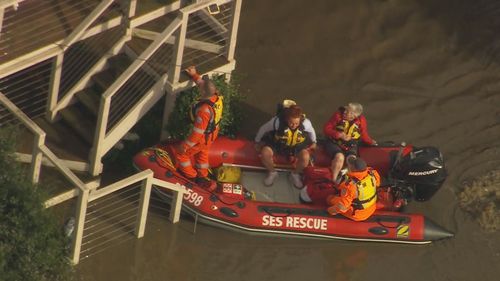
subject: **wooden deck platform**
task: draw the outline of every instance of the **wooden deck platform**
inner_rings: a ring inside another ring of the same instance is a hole
[[[1,36],[0,37],[0,65],[15,59],[34,52],[61,40],[68,36],[75,27],[99,4],[99,0],[61,0],[57,1],[26,1],[20,2],[18,9],[8,8],[5,12]],[[180,0],[142,0],[137,2],[136,17],[149,13],[167,4],[175,2]],[[113,4],[108,9],[99,19],[95,24],[98,24],[121,16],[120,8],[117,4]]]

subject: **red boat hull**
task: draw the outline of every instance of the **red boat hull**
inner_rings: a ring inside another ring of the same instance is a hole
[[[438,226],[420,214],[408,214],[391,211],[377,210],[374,215],[364,222],[355,222],[340,215],[330,216],[323,206],[318,206],[306,204],[292,204],[273,202],[265,202],[248,199],[237,199],[222,193],[209,191],[187,180],[178,174],[170,164],[164,162],[164,156],[170,156],[173,152],[171,144],[162,144],[144,150],[135,156],[134,164],[138,170],[152,169],[156,178],[169,182],[184,184],[188,189],[188,193],[184,197],[184,210],[197,215],[204,222],[256,233],[278,234],[365,241],[376,241],[421,244],[452,236],[451,233]],[[212,145],[209,159],[211,167],[217,167],[223,164],[233,164],[241,166],[261,167],[260,160],[252,142],[242,139],[231,139],[221,137]],[[389,169],[389,154],[400,147],[362,147],[359,154],[366,160],[369,165],[380,171],[383,176]],[[329,166],[330,162],[320,146],[314,155],[314,164],[318,166]],[[277,159],[277,166],[287,166],[285,159]],[[393,203],[389,200],[378,207],[383,208],[385,203]]]

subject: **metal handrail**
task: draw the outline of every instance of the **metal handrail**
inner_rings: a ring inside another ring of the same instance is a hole
[[[99,111],[97,125],[94,137],[94,147],[91,156],[91,165],[90,170],[91,174],[99,174],[99,165],[100,157],[106,153],[111,147],[104,144],[104,140],[110,135],[107,133],[108,119],[111,106],[111,99],[116,93],[128,80],[135,73],[141,68],[144,64],[179,27],[181,24],[181,18],[176,18],[163,31],[150,45],[110,86],[101,97],[101,101]]]
[[[64,38],[54,43],[22,56],[15,60],[10,61],[0,65],[0,79],[18,71],[34,65],[49,58],[56,56],[61,50],[59,46],[63,44]],[[149,21],[156,19],[180,8],[180,1],[178,1],[157,9],[146,14],[134,17],[131,21],[131,27],[137,27]],[[123,20],[123,14],[112,18],[107,21],[92,27],[82,34],[78,40],[82,40],[111,29],[121,24]]]
[[[88,190],[88,188],[75,174],[64,165],[63,161],[56,156],[45,144],[46,133],[3,94],[0,91],[0,103],[4,105],[13,115],[35,135],[34,149],[33,153],[34,157],[32,159],[32,179],[34,182],[38,182],[38,178],[41,168],[41,164],[43,156],[47,157],[63,175],[82,191]]]
[[[54,59],[53,68],[51,76],[51,80],[49,94],[49,98],[47,102],[47,106],[50,111],[57,106],[57,102],[59,95],[59,90],[63,68],[63,63],[65,52],[70,46],[81,38],[90,26],[92,24],[99,18],[114,1],[115,0],[103,0],[63,41],[60,45],[61,49],[59,53]],[[51,112],[51,119],[55,118],[55,114],[58,111]]]
[[[85,31],[87,31],[88,27],[97,20],[102,13],[115,1],[113,0],[103,0],[87,17],[83,20],[61,44],[63,51],[79,39],[81,38]]]
[[[182,185],[167,182],[154,178],[154,174],[152,170],[148,169],[135,174],[98,190],[91,190],[81,191],[80,195],[78,199],[75,226],[75,230],[72,243],[72,261],[75,265],[79,262],[82,244],[83,234],[85,227],[85,220],[87,211],[88,203],[111,194],[138,182],[142,182],[142,189],[140,198],[140,202],[135,231],[136,237],[140,239],[144,235],[152,185],[155,185],[172,190],[174,193],[173,200],[170,211],[170,221],[175,224],[179,221],[182,205],[183,198],[187,191],[186,187]]]

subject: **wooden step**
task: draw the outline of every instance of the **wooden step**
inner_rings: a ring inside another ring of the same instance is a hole
[[[95,82],[96,90],[103,93],[107,90],[112,83],[116,80],[117,76],[114,70],[110,70],[108,69],[106,70],[98,73],[94,75],[93,74],[92,80]]]
[[[60,134],[61,129],[56,128],[60,125],[59,122],[54,123],[50,123],[48,120],[43,117],[39,117],[39,118],[33,120],[46,134],[46,139],[51,141],[55,143],[62,143],[64,138],[64,134]]]
[[[117,76],[124,72],[127,68],[131,65],[132,61],[125,53],[121,53],[108,59],[107,62],[110,70],[114,70],[114,71]]]
[[[126,54],[122,53],[112,57],[107,60],[108,65],[107,69],[96,74],[92,78],[96,85],[98,91],[105,92],[114,81],[131,65],[132,61]]]
[[[138,56],[142,54],[142,52],[154,41],[140,38],[134,37],[126,43],[127,47],[134,53]],[[146,63],[153,71],[160,75],[168,71],[170,64],[165,61],[154,61],[150,60]],[[173,46],[170,44],[164,44],[156,51],[155,56],[164,59],[168,58],[173,59]]]
[[[140,55],[151,43],[153,41],[136,37],[131,37],[133,38],[125,43],[136,55]]]
[[[61,120],[54,123],[49,123],[44,117],[40,117],[33,120],[46,132],[46,145],[61,159],[84,162],[88,162],[88,155],[91,148],[89,144],[84,142],[74,131],[63,122]]]
[[[78,104],[76,104],[66,108],[61,111],[61,115],[65,123],[74,130],[76,134],[82,138],[86,143],[92,145],[94,140],[94,135],[96,124],[95,117],[90,113],[86,111],[82,106],[78,106]]]
[[[84,107],[95,116],[97,116],[100,104],[101,94],[93,87],[89,87],[77,93],[76,96],[77,97],[79,102],[81,102]]]

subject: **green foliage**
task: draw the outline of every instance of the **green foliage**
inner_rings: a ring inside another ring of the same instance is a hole
[[[188,135],[192,128],[192,123],[190,119],[190,113],[191,107],[194,102],[199,96],[199,92],[197,88],[192,88],[191,90],[180,92],[176,98],[175,105],[166,125],[166,129],[171,137],[175,139],[184,139]]]
[[[230,137],[235,137],[243,119],[241,108],[241,102],[245,99],[244,95],[239,92],[239,87],[233,76],[230,83],[225,82],[224,76],[213,76],[212,79],[221,95],[224,97],[223,104],[224,108],[222,118],[220,124],[220,134]],[[192,123],[190,119],[190,111],[192,106],[199,96],[199,91],[197,87],[194,87],[189,90],[182,92],[177,96],[173,112],[170,116],[166,128],[171,137],[177,139],[184,139],[190,132],[192,128]]]
[[[14,281],[19,280],[27,281],[32,280],[40,281],[47,280],[65,280],[69,278],[71,269],[67,255],[67,240],[52,213],[43,206],[46,196],[40,191],[40,187],[36,188],[31,182],[20,164],[14,160],[15,129],[0,129],[0,136],[0,262],[0,280]]]
[[[136,141],[124,141],[124,149],[114,149],[109,152],[103,160],[105,169],[120,171],[121,174],[131,174],[135,171],[131,160],[133,156],[146,147],[151,146],[159,142],[163,112],[164,101],[160,101],[130,130],[139,135],[140,139]],[[240,108],[244,96],[239,93],[237,84],[233,78],[231,83],[226,83],[223,76],[212,78],[217,88],[224,98],[224,110],[222,119],[220,125],[220,134],[235,138],[243,118]],[[189,112],[193,103],[199,97],[199,92],[197,86],[191,89],[183,92],[177,96],[173,111],[168,121],[166,128],[172,138],[179,139],[185,138],[190,132],[192,127],[192,123],[189,116]]]

